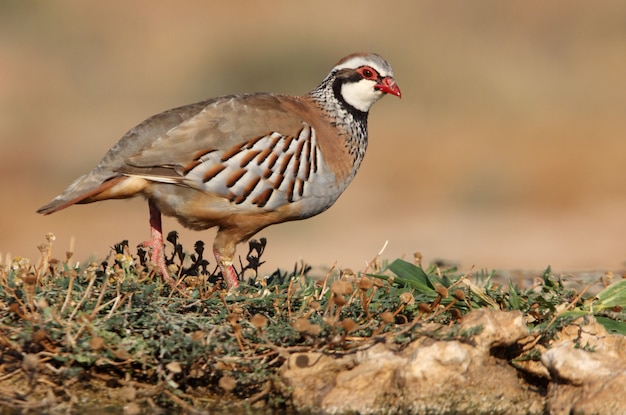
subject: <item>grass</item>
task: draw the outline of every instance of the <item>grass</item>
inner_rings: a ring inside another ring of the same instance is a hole
[[[140,407],[181,408],[192,412],[211,409],[240,407],[262,411],[289,408],[289,402],[279,384],[278,370],[292,352],[303,351],[350,353],[385,338],[402,345],[418,337],[453,338],[472,337],[481,327],[465,332],[440,330],[436,327],[453,326],[469,311],[483,307],[522,311],[532,334],[527,346],[510,356],[510,360],[536,360],[540,357],[534,346],[547,344],[559,327],[582,315],[594,315],[610,332],[626,334],[626,279],[617,280],[595,295],[586,295],[587,287],[577,293],[548,269],[530,287],[504,286],[495,281],[494,274],[482,270],[471,275],[435,265],[423,267],[418,254],[412,263],[399,258],[389,263],[377,257],[362,271],[331,270],[324,276],[310,276],[310,267],[299,263],[290,271],[278,270],[267,276],[258,275],[266,240],[250,241],[248,254],[238,267],[243,280],[240,289],[227,293],[217,270],[204,257],[204,245],[198,241],[190,254],[181,246],[175,233],[168,235],[168,264],[181,284],[176,289],[162,282],[144,251],[131,252],[127,242],[117,243],[105,261],[73,266],[71,252],[61,261],[53,256],[53,234],[40,247],[41,257],[35,265],[25,258],[15,258],[0,267],[0,405],[22,409],[57,407],[68,411],[85,404],[85,389],[93,391],[93,403],[103,405],[103,396],[111,396],[111,405],[123,403],[139,412]]]

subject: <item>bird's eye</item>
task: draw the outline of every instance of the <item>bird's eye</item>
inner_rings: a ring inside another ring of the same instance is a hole
[[[357,70],[361,75],[364,79],[374,80],[378,77],[378,73],[373,69],[371,67],[365,66],[366,67],[362,67]]]

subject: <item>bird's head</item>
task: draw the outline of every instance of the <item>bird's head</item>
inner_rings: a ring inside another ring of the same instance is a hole
[[[390,64],[379,55],[368,53],[358,53],[349,55],[340,60],[330,72],[329,77],[333,78],[333,90],[336,98],[359,111],[367,113],[372,105],[384,95],[389,93],[401,98],[401,92],[393,77],[393,71]]]

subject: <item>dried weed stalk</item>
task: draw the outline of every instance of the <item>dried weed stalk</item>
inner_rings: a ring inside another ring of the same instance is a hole
[[[11,382],[20,393],[9,396],[0,391],[0,402],[14,407],[33,409],[72,404],[77,401],[76,381],[87,378],[92,387],[124,392],[122,399],[144,407],[177,407],[186,411],[213,410],[215,406],[245,399],[275,407],[285,406],[285,401],[273,382],[281,365],[295,352],[316,351],[335,354],[352,353],[380,342],[402,346],[422,335],[445,338],[472,334],[426,330],[424,324],[452,325],[472,309],[483,307],[523,310],[540,335],[533,344],[548,339],[562,320],[588,306],[582,296],[571,292],[547,271],[541,278],[541,284],[526,291],[512,287],[507,291],[491,281],[491,276],[480,272],[472,283],[469,274],[455,276],[455,269],[435,266],[423,270],[421,256],[416,255],[414,263],[398,260],[388,263],[380,259],[382,251],[359,272],[333,267],[320,279],[308,275],[311,268],[301,262],[290,273],[278,270],[268,276],[259,273],[266,241],[251,241],[245,263],[240,261],[238,276],[243,281],[238,291],[225,291],[218,270],[204,258],[204,244],[196,243],[191,254],[186,253],[174,232],[167,239],[171,245],[167,263],[182,284],[174,290],[158,278],[141,247],[134,255],[127,241],[115,245],[105,262],[71,266],[71,248],[62,260],[53,258],[53,235],[48,235],[36,265],[21,257],[0,265],[0,351],[2,355],[0,382]],[[601,297],[606,309],[617,310],[622,293],[612,284],[604,290],[612,290]]]

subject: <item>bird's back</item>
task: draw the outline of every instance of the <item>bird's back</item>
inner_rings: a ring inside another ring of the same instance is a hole
[[[174,216],[179,216],[175,205],[180,205],[185,200],[174,200],[174,196],[166,197],[168,191],[163,184],[191,189],[225,200],[232,205],[235,211],[267,211],[295,203],[300,211],[297,216],[306,217],[320,212],[333,202],[343,190],[351,170],[345,147],[337,138],[336,127],[306,98],[260,93],[221,97],[169,110],[149,118],[127,132],[107,153],[95,168],[72,183],[64,192],[37,212],[51,213],[77,203],[87,203],[107,199],[132,197],[139,194],[156,199],[165,211],[171,210]]]

